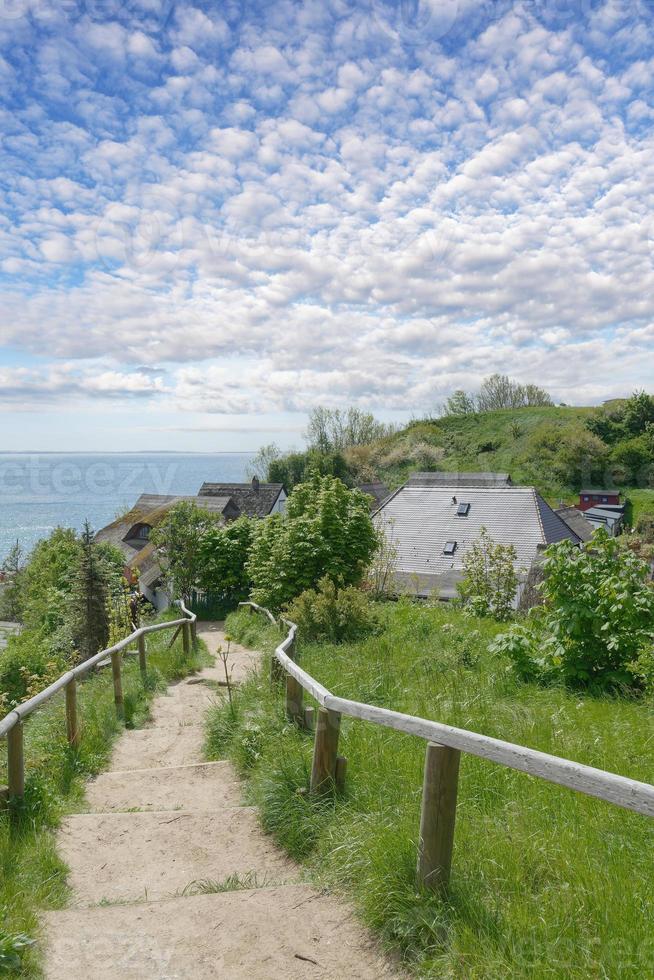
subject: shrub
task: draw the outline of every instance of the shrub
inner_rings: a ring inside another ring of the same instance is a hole
[[[324,577],[318,584],[317,588],[306,590],[289,605],[287,612],[288,617],[298,625],[300,639],[316,642],[326,642],[330,643],[353,642],[369,634],[378,628],[378,622],[367,595],[356,587],[350,586],[339,589],[328,577]]]
[[[525,679],[560,679],[569,684],[604,689],[648,686],[644,675],[654,640],[654,590],[648,582],[649,566],[630,550],[622,548],[618,540],[609,537],[603,528],[594,534],[592,547],[580,551],[567,539],[549,547],[543,565],[544,579],[541,587],[545,605],[542,613],[497,638],[493,650],[505,653],[512,659],[516,671]]]
[[[57,679],[70,665],[72,657],[61,651],[53,651],[48,638],[42,631],[27,630],[20,634],[9,638],[7,646],[0,654],[0,717],[17,704],[31,697]]]
[[[641,514],[636,523],[636,532],[642,539],[644,543],[649,544],[654,543],[654,515],[650,514]]]
[[[157,548],[161,566],[173,596],[188,599],[201,578],[202,568],[200,545],[204,534],[216,525],[218,517],[190,501],[183,501],[171,508],[165,519],[150,532],[150,541]]]
[[[491,616],[498,620],[508,619],[512,613],[518,582],[515,570],[516,551],[512,545],[503,545],[495,542],[483,526],[479,538],[473,543],[463,558],[464,577],[457,587],[460,597],[474,615],[483,616]]]
[[[247,563],[253,536],[253,519],[243,516],[226,525],[212,525],[205,533],[199,544],[200,554],[200,569],[199,587],[227,605],[234,605],[248,595],[250,580],[247,570]]]
[[[349,490],[338,478],[316,476],[310,482],[298,485],[289,497],[285,514],[273,516],[257,523],[247,567],[253,586],[252,596],[256,602],[277,610],[307,589],[312,588],[325,575],[340,586],[359,583],[377,547],[378,537],[370,516],[368,496],[357,490]]]

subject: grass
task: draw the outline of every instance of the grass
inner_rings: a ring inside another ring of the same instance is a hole
[[[624,492],[627,499],[626,516],[626,523],[631,526],[635,526],[640,516],[645,514],[654,515],[654,489],[629,489]]]
[[[64,697],[62,693],[33,715],[25,724],[26,789],[24,803],[0,815],[0,974],[32,978],[40,975],[40,955],[38,945],[24,941],[38,939],[40,910],[62,908],[68,899],[67,869],[57,855],[54,831],[63,815],[80,808],[83,801],[85,780],[106,768],[110,758],[113,740],[124,728],[115,715],[111,670],[105,668],[78,685],[78,714],[82,730],[81,746],[77,752],[71,751],[66,740]],[[148,678],[145,686],[141,680],[137,659],[130,657],[123,660],[123,688],[125,707],[125,727],[137,728],[148,718],[148,705],[153,695],[170,681],[183,676],[205,659],[200,646],[189,662],[184,660],[181,635],[168,650],[171,633],[163,630],[148,637]],[[0,766],[6,767],[6,742],[3,738],[0,748]]]
[[[392,449],[397,443],[422,442],[442,448],[445,454],[441,464],[424,467],[430,469],[474,471],[484,470],[509,473],[515,483],[536,484],[542,492],[554,499],[577,489],[562,487],[552,481],[551,472],[534,459],[530,441],[538,428],[545,424],[557,426],[563,431],[582,427],[585,417],[593,412],[591,408],[545,406],[491,411],[456,417],[445,417],[429,420],[415,420],[404,430],[384,440],[386,450]],[[399,486],[417,466],[405,453],[406,458],[381,469],[380,476],[392,487]]]
[[[234,708],[216,707],[209,716],[208,743],[212,757],[230,757],[247,777],[251,802],[258,804],[264,826],[298,860],[305,862],[317,883],[346,891],[364,918],[417,976],[464,978],[651,977],[654,960],[654,880],[651,871],[654,848],[654,821],[470,756],[462,757],[452,883],[446,902],[415,888],[415,868],[424,750],[423,741],[364,723],[343,719],[340,750],[348,759],[348,786],[343,796],[319,800],[307,796],[313,738],[285,722],[281,690],[270,690],[266,665],[236,693]],[[506,663],[487,654],[487,644],[500,627],[471,619],[448,606],[420,607],[402,602],[380,606],[384,632],[354,646],[301,646],[301,664],[333,692],[503,738],[654,783],[654,710],[644,702],[580,696],[560,688],[542,688],[517,682]],[[259,618],[240,613],[229,618],[228,631],[241,642],[270,652],[280,637]]]

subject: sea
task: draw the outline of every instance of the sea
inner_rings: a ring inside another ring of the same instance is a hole
[[[147,453],[104,454],[14,453],[0,454],[0,564],[17,540],[26,554],[57,526],[81,529],[86,519],[96,531],[133,505],[142,492],[169,494],[196,494],[203,482],[240,482],[248,479],[247,470],[254,453]]]

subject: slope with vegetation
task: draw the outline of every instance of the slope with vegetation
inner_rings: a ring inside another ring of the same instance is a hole
[[[446,900],[416,889],[415,868],[424,746],[420,740],[348,719],[342,723],[340,749],[349,761],[346,792],[317,799],[308,794],[312,736],[287,723],[280,688],[270,688],[267,665],[237,692],[233,705],[212,710],[207,731],[213,759],[229,756],[249,779],[251,801],[259,806],[263,824],[321,882],[352,895],[363,917],[419,976],[470,978],[628,976],[648,976],[652,965],[651,921],[654,914],[654,888],[650,864],[654,827],[651,820],[467,755],[462,761],[451,889]],[[448,605],[421,606],[406,601],[374,605],[376,627],[366,638],[340,643],[300,641],[301,665],[337,695],[438,720],[651,782],[654,768],[648,742],[654,715],[650,701],[585,695],[558,685],[544,687],[522,682],[505,656],[489,649],[500,628],[492,619],[475,619]],[[244,644],[271,652],[281,635],[262,618],[239,613],[228,619],[228,629]]]
[[[393,488],[400,485],[413,470],[486,470],[509,472],[515,483],[532,484],[551,500],[574,499],[583,485],[603,485],[640,488],[639,496],[651,510],[654,504],[654,397],[641,392],[625,400],[609,402],[601,408],[556,406],[541,388],[518,385],[509,378],[497,375],[487,379],[478,395],[455,392],[438,417],[416,420],[393,432],[356,408],[345,411],[320,409],[311,414],[307,437],[307,451],[283,454],[273,446],[263,447],[253,465],[260,476],[284,483],[290,489],[313,471],[335,474],[350,485],[380,479]]]

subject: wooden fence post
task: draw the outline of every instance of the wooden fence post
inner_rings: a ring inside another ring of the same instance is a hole
[[[143,682],[145,682],[147,675],[146,644],[146,638],[145,634],[140,634],[138,638],[139,669]]]
[[[417,870],[418,885],[443,893],[447,890],[449,882],[454,836],[460,751],[446,746],[429,742],[426,749]]]
[[[122,720],[124,717],[124,705],[122,688],[121,667],[121,655],[120,651],[113,651],[111,655],[112,673],[113,677],[114,697],[117,717]]]
[[[19,721],[7,734],[8,772],[8,796],[23,799],[25,786],[24,757],[23,723]]]
[[[318,710],[316,722],[313,760],[310,789],[312,793],[320,793],[329,790],[335,783],[337,757],[341,714],[321,707]]]
[[[66,719],[67,740],[70,746],[74,749],[78,749],[80,740],[77,715],[77,682],[75,676],[66,684],[65,693]]]
[[[303,696],[303,688],[293,676],[287,673],[286,676],[286,713],[289,720],[296,722],[303,726],[304,719]],[[287,653],[290,659],[296,661],[296,640],[294,638],[288,649]]]
[[[183,649],[184,657],[187,658],[190,656],[191,648],[190,622],[186,620],[183,625]]]
[[[197,618],[191,621],[191,636],[193,647],[195,647],[197,643]]]

